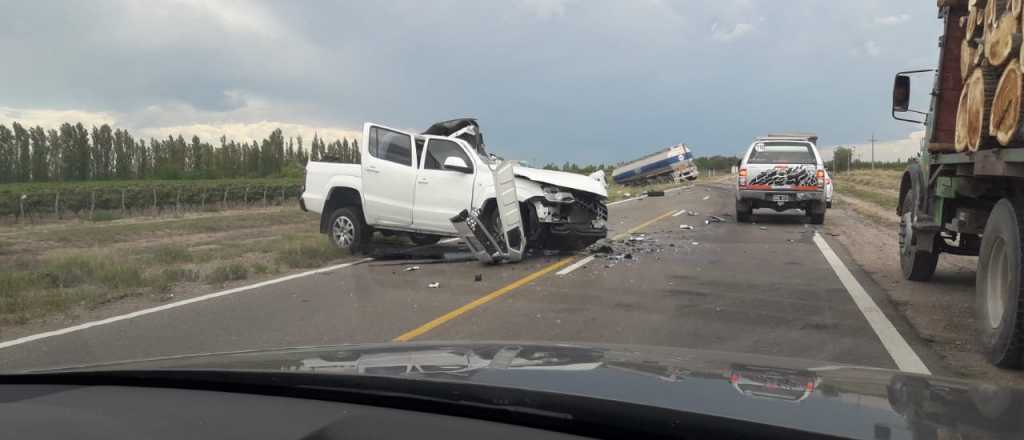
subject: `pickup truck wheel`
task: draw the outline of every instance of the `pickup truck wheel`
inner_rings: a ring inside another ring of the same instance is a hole
[[[904,211],[900,218],[899,233],[900,264],[904,278],[913,281],[928,281],[934,273],[938,259],[938,253],[918,251],[916,234],[913,228],[914,198],[913,191],[907,191],[903,201]]]
[[[362,251],[368,239],[365,233],[367,229],[360,214],[356,210],[349,208],[339,208],[333,212],[330,218],[329,225],[328,236],[331,243],[338,248],[355,253]]]
[[[1020,239],[1024,231],[1024,204],[1004,198],[997,203],[990,213],[983,233],[976,279],[976,317],[979,325],[982,345],[991,363],[1002,368],[1020,368],[1022,364],[1022,351],[1021,346],[1024,341],[1024,322],[1021,291],[1022,286],[1022,244]]]
[[[820,225],[824,224],[825,218],[825,214],[826,213],[822,212],[820,213],[814,214],[816,213],[810,213],[809,216],[811,225],[812,224],[816,225]]]
[[[410,233],[409,236],[413,243],[417,245],[422,246],[432,245],[438,242],[442,238],[437,235],[414,233]]]
[[[736,214],[737,222],[742,223],[747,223],[751,222],[752,216],[752,206],[749,202],[736,201]]]

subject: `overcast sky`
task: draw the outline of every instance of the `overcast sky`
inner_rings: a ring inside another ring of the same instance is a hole
[[[688,143],[698,155],[733,154],[745,148],[753,137],[773,130],[817,131],[823,145],[864,144],[873,132],[882,142],[879,158],[915,152],[918,126],[892,121],[888,112],[893,72],[936,65],[939,28],[934,1],[888,0],[718,0],[696,1],[642,0],[307,1],[217,2],[206,0],[45,1],[0,0],[0,55],[0,121],[47,125],[79,120],[88,124],[111,123],[140,135],[193,134],[212,140],[222,133],[235,138],[261,138],[278,125],[289,135],[351,136],[367,120],[420,131],[438,120],[471,115],[481,121],[489,147],[505,157],[534,161],[591,163],[624,161],[679,142]],[[931,87],[928,80],[915,81],[917,94]]]

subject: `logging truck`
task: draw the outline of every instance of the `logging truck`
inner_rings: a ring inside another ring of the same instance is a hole
[[[1024,139],[1022,96],[1022,0],[938,0],[939,14],[944,29],[939,41],[938,69],[898,72],[894,80],[892,114],[895,119],[925,124],[926,132],[918,159],[910,161],[899,186],[899,256],[903,277],[915,281],[927,281],[933,276],[940,253],[977,256],[975,313],[981,345],[990,362],[1004,368],[1021,368],[1024,339],[1024,246]],[[929,112],[910,109],[911,75],[934,74]]]

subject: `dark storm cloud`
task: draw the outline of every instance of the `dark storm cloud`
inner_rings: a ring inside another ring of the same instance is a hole
[[[69,109],[116,114],[120,123],[135,128],[283,121],[311,126],[356,129],[365,119],[419,129],[438,119],[466,115],[480,117],[491,144],[509,156],[538,161],[612,162],[678,142],[691,143],[699,154],[734,153],[757,134],[772,130],[798,129],[819,131],[825,143],[860,142],[873,131],[882,138],[903,138],[911,128],[889,121],[886,108],[892,72],[905,68],[934,66],[938,26],[933,5],[882,1],[849,2],[793,1],[780,8],[778,2],[736,1],[679,2],[659,1],[215,2],[193,1],[151,2],[7,2],[0,20],[0,50],[8,66],[0,70],[0,107],[31,109]]]

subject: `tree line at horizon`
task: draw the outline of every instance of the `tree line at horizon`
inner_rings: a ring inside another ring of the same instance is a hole
[[[301,136],[285,139],[280,129],[273,130],[267,138],[250,142],[231,140],[221,135],[218,147],[193,135],[188,141],[180,134],[162,139],[137,139],[124,129],[114,129],[107,124],[87,128],[81,123],[64,123],[59,128],[25,127],[14,121],[10,128],[0,123],[0,183],[158,179],[164,180],[237,178],[242,177],[297,177],[302,175],[302,169],[309,160],[325,160],[350,163],[359,163],[358,141],[345,139],[327,142],[315,134],[308,151]]]

